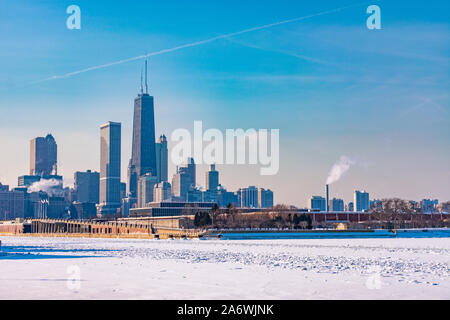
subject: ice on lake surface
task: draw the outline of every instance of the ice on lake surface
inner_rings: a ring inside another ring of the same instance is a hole
[[[355,231],[349,232],[328,232],[325,230],[320,230],[320,232],[288,232],[290,231],[282,232],[271,231],[257,232],[241,232],[237,231],[229,232],[225,231],[219,233],[222,240],[232,240],[257,239],[259,240],[268,239],[327,239],[374,238],[441,238],[450,237],[450,229],[404,229],[402,230],[395,230],[395,232],[388,230],[373,230],[373,232],[359,232]],[[218,232],[213,232],[209,238],[213,238],[218,236]]]
[[[408,230],[394,238],[276,239],[256,240],[159,240],[25,237],[0,237],[2,244],[0,286],[9,290],[0,290],[0,299],[416,299],[450,299],[450,239],[445,231],[415,233]]]

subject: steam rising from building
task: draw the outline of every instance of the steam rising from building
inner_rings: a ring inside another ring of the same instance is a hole
[[[339,160],[332,167],[330,171],[327,179],[326,182],[327,185],[331,184],[337,181],[348,171],[350,167],[356,163],[355,161],[346,156],[341,156]]]
[[[48,194],[50,196],[63,196],[62,183],[62,181],[57,179],[42,179],[39,181],[35,182],[28,187],[27,191],[28,193],[37,192],[44,192]]]

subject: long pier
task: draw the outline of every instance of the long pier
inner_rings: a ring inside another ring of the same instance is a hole
[[[44,219],[34,219],[21,222],[14,222],[0,223],[0,234],[7,235],[42,236],[71,237],[86,237],[109,238],[134,238],[157,239],[184,238],[198,238],[202,236],[203,232],[199,230],[180,227],[165,223],[161,225],[160,221],[152,219],[119,220],[115,221],[94,221],[72,220]]]

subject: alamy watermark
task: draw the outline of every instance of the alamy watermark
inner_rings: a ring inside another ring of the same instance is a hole
[[[68,275],[66,283],[67,288],[72,291],[76,291],[80,290],[81,286],[81,271],[80,267],[76,265],[72,265],[67,267],[66,271]]]
[[[274,175],[278,173],[279,167],[279,129],[246,129],[226,129],[225,134],[218,129],[214,128],[207,129],[203,133],[203,125],[202,121],[194,121],[194,131],[192,135],[189,130],[182,128],[174,130],[171,135],[171,139],[174,144],[171,154],[171,160],[175,165],[179,165],[185,162],[186,158],[193,157],[196,164],[241,164],[260,165],[260,175]]]
[[[67,7],[66,12],[66,13],[71,15],[66,19],[66,25],[69,30],[77,29],[81,29],[81,10],[79,6],[75,5],[71,5]]]
[[[368,272],[369,276],[366,280],[366,287],[370,290],[372,290],[381,289],[382,285],[381,276],[381,268],[378,266],[370,266],[367,271]]]
[[[366,9],[367,14],[371,14],[368,18],[366,22],[367,28],[370,30],[378,29],[377,30],[381,29],[381,10],[379,6],[375,5],[371,5]]]

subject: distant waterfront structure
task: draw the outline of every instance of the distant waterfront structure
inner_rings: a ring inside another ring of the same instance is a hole
[[[192,202],[153,202],[148,204],[145,208],[134,208],[130,209],[130,217],[151,217],[174,216],[189,215],[193,215],[198,212],[211,212],[212,207],[214,203]]]
[[[138,179],[138,184],[137,207],[142,208],[146,206],[146,204],[154,201],[153,197],[154,193],[154,188],[158,183],[158,177],[154,176],[149,173],[148,173]]]
[[[128,189],[128,196],[132,198],[137,196],[137,186],[139,178],[140,177],[148,173],[152,174],[154,176],[158,176],[155,140],[155,130],[154,107],[154,97],[148,94],[147,71],[147,61],[145,61],[145,93],[144,91],[141,76],[141,90],[134,102],[133,132],[132,141],[132,155],[129,163],[128,172],[128,181],[127,185]]]
[[[320,196],[312,196],[308,201],[308,209],[312,210],[325,211],[326,209],[326,200],[324,197]]]
[[[432,213],[436,208],[439,203],[438,199],[424,199],[420,201],[420,208],[423,213]]]
[[[24,192],[12,190],[11,191],[5,186],[0,189],[0,220],[12,220],[18,218],[24,218],[25,213],[25,209]]]
[[[156,162],[157,172],[158,182],[167,182],[168,180],[168,154],[167,139],[165,135],[161,135],[158,141],[155,146],[156,148]]]
[[[187,195],[189,191],[196,186],[196,166],[193,158],[188,158],[185,165],[177,168],[177,173],[173,176],[172,183],[172,194],[176,197],[182,199],[183,201],[187,201]]]
[[[370,201],[370,208],[376,207],[374,208],[382,209],[382,200],[376,199]],[[417,203],[414,201],[409,201],[410,205],[411,203],[411,207],[413,210],[417,209]]]
[[[254,186],[250,186],[246,188],[241,188],[241,189],[237,191],[240,193],[241,201],[241,207],[244,208],[258,208],[258,190],[259,189]]]
[[[100,126],[101,133],[100,148],[100,195],[99,214],[113,214],[117,213],[117,209],[121,207],[120,190],[121,144],[121,123],[115,122],[108,122]]]
[[[50,133],[45,137],[36,137],[30,141],[30,175],[36,175],[40,176],[45,175],[57,175],[57,146],[56,142],[54,138]]]
[[[345,211],[353,212],[354,210],[354,206],[353,202],[349,202],[346,206],[346,210]]]
[[[273,207],[273,192],[269,189],[258,188],[258,208],[268,208]]]
[[[235,193],[229,193],[224,190],[219,190],[218,195],[218,199],[221,206],[226,206],[230,204],[234,205],[237,200],[237,207],[246,208],[268,208],[273,206],[273,192],[269,189],[259,188],[255,186],[250,186],[246,188],[241,188]]]
[[[206,176],[206,182],[205,180],[206,190],[208,191],[217,190],[217,188],[219,185],[219,172],[216,170],[215,165],[216,164],[211,164],[210,167],[209,171],[207,171]]]
[[[342,199],[333,198],[333,199],[329,201],[329,210],[332,212],[340,212],[345,210],[344,204],[344,200]]]
[[[357,212],[368,211],[370,208],[370,204],[369,193],[365,191],[361,191],[357,190],[354,193],[354,197],[353,201],[354,205],[354,211]]]
[[[239,195],[238,197],[238,192],[234,192],[228,191],[220,185],[217,192],[217,201],[219,206],[222,207],[226,207],[230,205],[238,207],[240,207],[241,203],[241,200]],[[204,201],[207,202],[209,201]]]
[[[172,199],[171,198],[171,184],[165,181],[162,181],[155,186],[153,192],[154,192],[153,199],[154,202],[161,202]]]
[[[94,172],[90,170],[85,171],[87,172],[81,172],[77,171],[74,175],[74,187],[76,194],[76,198],[78,202],[83,203],[90,203],[99,204],[99,192],[100,176],[99,172]]]

